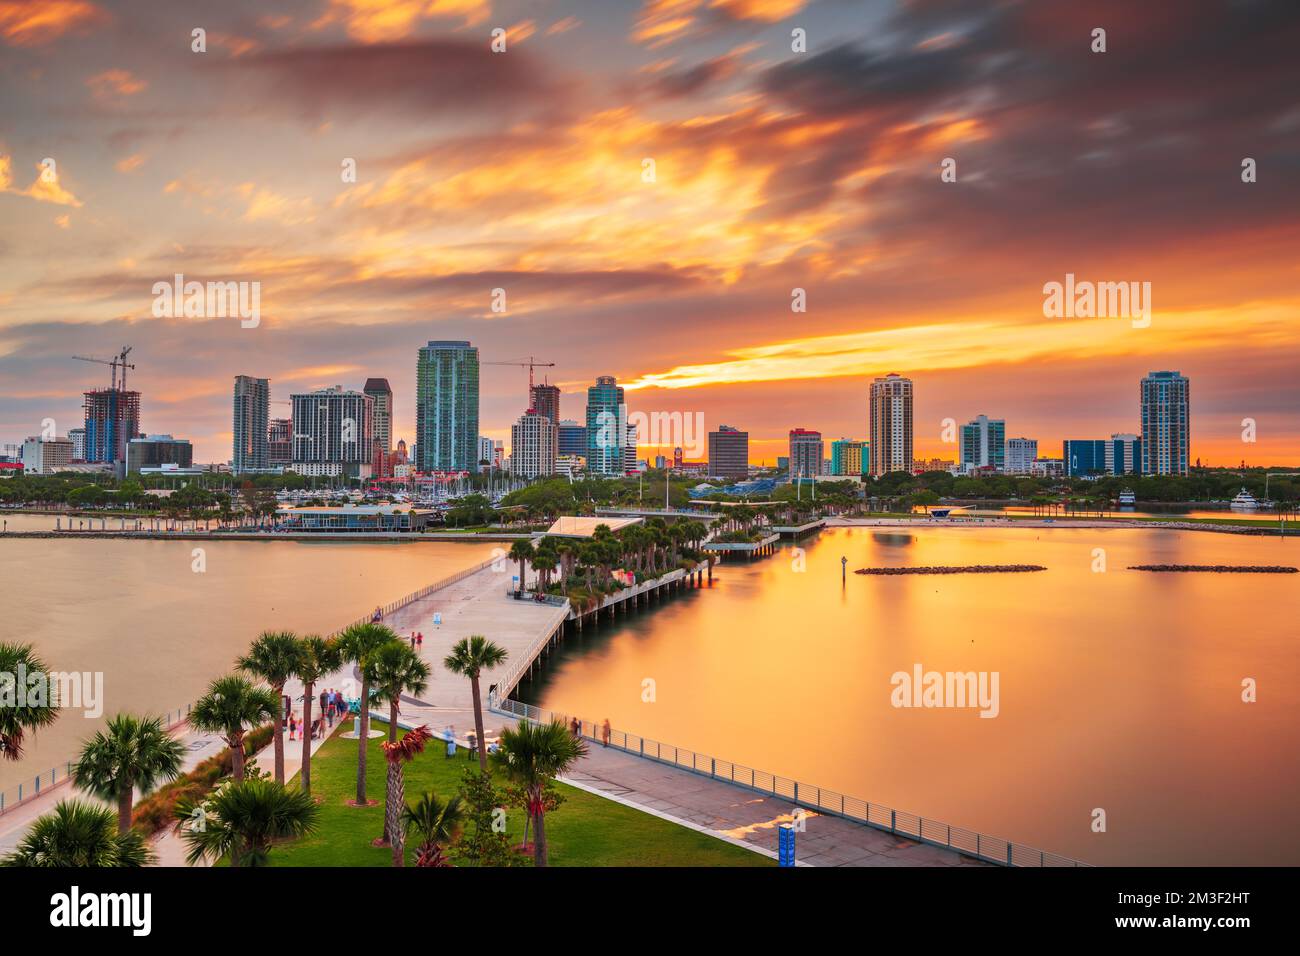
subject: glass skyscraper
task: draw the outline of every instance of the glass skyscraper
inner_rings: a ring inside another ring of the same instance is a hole
[[[1189,471],[1189,430],[1190,426],[1189,401],[1189,380],[1176,371],[1154,371],[1141,381],[1141,457],[1143,474],[1170,475],[1186,475]]]
[[[477,470],[478,453],[480,364],[478,350],[467,341],[431,341],[420,349],[417,364],[416,401],[416,469],[422,472]]]
[[[628,441],[624,409],[624,390],[617,385],[614,376],[599,376],[594,386],[588,387],[586,417],[587,451],[587,472],[594,474],[622,476],[627,472],[626,450]]]
[[[969,471],[975,468],[992,467],[998,471],[1002,471],[1005,464],[1005,421],[990,419],[984,415],[979,415],[975,419],[961,427],[960,463],[964,471]]]

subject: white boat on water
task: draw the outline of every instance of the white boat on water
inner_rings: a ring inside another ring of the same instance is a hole
[[[1259,502],[1243,487],[1240,492],[1232,500],[1229,507],[1236,510],[1254,510],[1260,507]]]
[[[1136,504],[1136,500],[1135,493],[1129,489],[1123,489],[1119,494],[1117,503],[1121,506],[1132,506]]]

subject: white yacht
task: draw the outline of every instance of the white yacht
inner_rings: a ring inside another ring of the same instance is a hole
[[[1118,497],[1118,504],[1121,506],[1132,506],[1136,504],[1136,500],[1135,493],[1130,489],[1122,489]]]
[[[1237,510],[1256,510],[1259,506],[1258,502],[1244,487],[1231,502],[1230,507]]]

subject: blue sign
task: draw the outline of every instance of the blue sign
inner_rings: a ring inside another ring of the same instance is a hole
[[[433,620],[434,626],[436,627],[440,626],[441,622],[441,616],[440,612],[434,613]]]
[[[778,834],[779,838],[778,845],[778,866],[783,867],[795,867],[796,852],[795,843],[795,830],[793,824],[784,823],[779,825]]]

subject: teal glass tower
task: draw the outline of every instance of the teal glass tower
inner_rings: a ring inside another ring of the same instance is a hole
[[[477,469],[478,451],[480,364],[478,350],[467,341],[431,341],[420,349],[417,364],[416,399],[416,420],[417,470],[424,472],[473,471]]]

